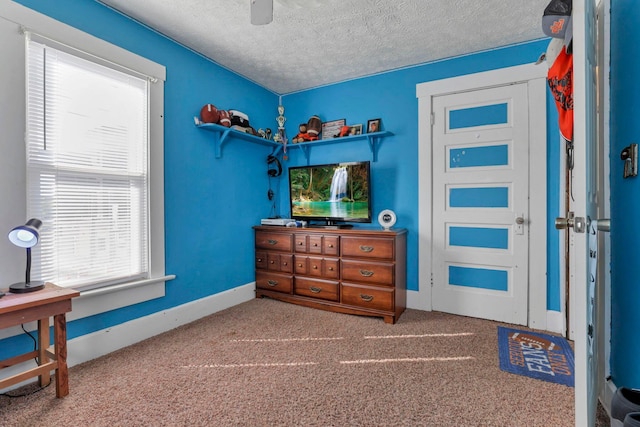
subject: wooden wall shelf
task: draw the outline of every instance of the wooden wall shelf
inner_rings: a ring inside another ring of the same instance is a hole
[[[195,124],[199,128],[211,132],[213,136],[213,140],[215,148],[215,158],[222,158],[222,147],[230,138],[234,138],[265,146],[272,147],[272,155],[276,155],[284,148],[282,144],[256,136],[219,125],[210,123]],[[384,137],[393,135],[393,133],[386,131],[377,132],[338,138],[299,143],[291,143],[287,144],[287,149],[300,149],[304,154],[308,165],[310,160],[310,152],[313,147],[345,142],[349,142],[359,140],[367,140],[373,157],[373,162],[377,162],[377,155],[379,147]]]
[[[196,124],[198,128],[206,130],[212,133],[215,149],[215,158],[222,158],[222,147],[230,138],[234,138],[266,146],[269,146],[273,148],[274,152],[278,151],[282,144],[256,136],[219,125],[211,123]]]
[[[345,143],[353,141],[366,139],[370,147],[371,153],[372,151],[373,162],[377,162],[377,154],[380,143],[384,137],[394,135],[388,131],[380,131],[382,132],[377,132],[330,139],[299,143],[291,144],[286,145],[288,149],[297,148],[301,149],[304,154],[308,165],[310,160],[310,152],[312,147],[338,143]]]

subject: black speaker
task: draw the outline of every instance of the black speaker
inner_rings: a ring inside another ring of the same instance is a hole
[[[268,173],[269,177],[277,177],[281,175],[282,173],[282,167],[280,162],[277,157],[270,155],[267,158],[268,169]]]

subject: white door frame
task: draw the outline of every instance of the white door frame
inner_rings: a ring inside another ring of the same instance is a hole
[[[611,0],[599,0],[597,6],[599,20],[598,24],[599,44],[599,96],[601,100],[599,114],[599,131],[600,145],[599,150],[602,170],[599,174],[600,186],[603,192],[601,210],[598,215],[602,218],[610,218],[610,97],[610,87],[609,82],[610,68],[610,20]],[[604,234],[604,248],[600,248],[600,253],[598,269],[599,273],[598,283],[604,284],[598,297],[602,303],[599,308],[597,329],[600,338],[599,357],[600,364],[598,376],[600,383],[600,400],[608,410],[611,399],[617,388],[612,381],[605,381],[610,375],[610,370],[611,308],[610,245],[610,235]]]
[[[597,109],[598,59],[596,50],[598,43],[597,23],[593,19],[597,11],[597,3],[592,0],[578,0],[573,2],[573,40],[574,136],[576,147],[582,148],[574,152],[574,166],[572,182],[574,198],[572,209],[577,217],[596,219],[603,212],[602,199],[602,188],[597,181],[603,159],[599,154],[603,141],[599,141]],[[575,232],[571,229],[570,264],[572,269],[571,284],[571,293],[574,299],[575,359],[575,427],[595,426],[596,404],[605,378],[599,378],[598,370],[602,361],[602,319],[598,319],[597,313],[591,318],[592,302],[597,311],[603,283],[596,282],[603,277],[601,268],[595,281],[590,281],[591,269],[590,246],[589,235]],[[590,320],[595,323],[591,341],[587,333]],[[602,246],[602,233],[596,232],[598,243],[597,254]],[[595,303],[589,287],[595,285]],[[602,259],[599,255],[597,261],[602,268]]]
[[[529,83],[529,106],[535,114],[539,114],[535,123],[530,123],[529,135],[530,141],[529,153],[530,171],[547,170],[546,147],[547,142],[546,121],[546,83],[547,67],[544,63],[539,65],[528,64],[418,84],[416,90],[419,114],[419,202],[419,289],[416,302],[411,307],[429,311],[432,309],[431,283],[432,273],[432,249],[430,236],[432,235],[432,134],[431,130],[432,98],[437,96],[522,82]],[[529,327],[543,330],[547,330],[547,231],[546,172],[541,179],[530,180],[529,243]]]

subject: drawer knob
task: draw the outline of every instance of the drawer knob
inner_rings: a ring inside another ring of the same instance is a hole
[[[270,264],[273,264],[271,265],[275,264],[275,261],[271,260],[273,261],[270,261]]]
[[[261,262],[264,260],[261,258],[257,258],[257,262]]]
[[[317,247],[319,245],[316,243],[314,243],[314,247]]]
[[[322,288],[312,286],[311,288],[310,286],[310,291],[314,293],[320,293],[322,290]]]
[[[359,247],[361,251],[368,253],[372,252],[374,249],[374,247],[372,246],[359,245],[361,246]]]
[[[372,295],[360,294],[360,298],[364,301],[366,302],[370,302],[373,301],[374,297]]]
[[[273,287],[277,286],[278,282],[274,280],[268,280],[267,283],[269,286]]]
[[[298,245],[301,246],[303,245],[303,242],[298,242]]]
[[[287,262],[283,262],[283,265],[286,266],[289,264]]]
[[[370,277],[374,275],[374,272],[372,271],[366,270],[362,270],[361,268],[360,273],[363,277]]]
[[[319,268],[317,267],[319,266],[315,265],[314,264],[313,269],[317,269],[316,270]]]
[[[333,248],[335,246],[333,244],[329,244],[328,246],[329,248]]]
[[[276,245],[278,242],[277,240],[273,239],[269,239],[268,242],[268,244],[272,245]]]
[[[304,264],[300,263],[299,262],[298,267],[302,267],[303,265]]]
[[[328,270],[330,271],[334,271],[334,268],[333,267],[329,267]]]

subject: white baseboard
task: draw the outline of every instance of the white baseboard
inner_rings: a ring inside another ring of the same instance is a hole
[[[600,401],[603,407],[609,416],[611,415],[611,402],[614,395],[617,389],[616,385],[615,385],[611,379],[605,381],[604,388],[600,396]]]
[[[407,295],[406,308],[419,310],[426,311],[431,311],[429,304],[428,298],[427,298],[418,291],[406,290]]]
[[[560,334],[564,334],[564,329],[565,321],[564,314],[560,312],[547,310],[546,325],[541,325],[543,330]],[[425,311],[431,311],[431,309],[427,296],[418,291],[407,290],[407,301],[406,306],[407,308]]]
[[[565,333],[565,315],[561,312],[547,310],[547,318],[546,331],[552,332],[564,335]]]
[[[248,284],[178,306],[121,324],[72,339],[68,343],[68,365],[71,366],[91,360],[119,349],[128,346],[217,312],[226,309],[255,298],[255,281]]]

